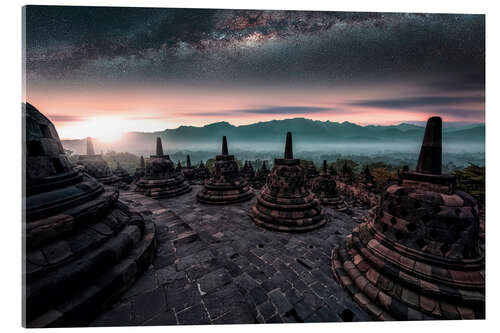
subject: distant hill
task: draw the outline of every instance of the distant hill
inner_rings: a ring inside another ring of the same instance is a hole
[[[247,125],[235,126],[227,122],[217,122],[202,127],[188,126],[181,126],[175,129],[167,129],[163,131],[150,133],[132,132],[125,134],[119,142],[107,144],[98,141],[96,151],[105,150],[126,151],[139,153],[153,151],[156,137],[162,137],[166,150],[175,149],[204,149],[208,147],[218,147],[222,136],[227,135],[231,148],[238,144],[249,146],[253,143],[260,144],[272,144],[283,143],[286,131],[291,131],[294,136],[294,141],[302,144],[361,143],[393,142],[398,143],[408,143],[421,142],[424,132],[424,127],[416,125],[403,123],[398,125],[383,126],[377,125],[362,126],[348,122],[317,121],[303,118],[292,118],[294,119],[276,120],[255,123]],[[461,142],[484,143],[485,137],[485,127],[483,123],[463,126],[451,127],[445,127],[442,139],[446,142]],[[77,153],[84,153],[85,145],[84,140],[62,140],[63,146]]]

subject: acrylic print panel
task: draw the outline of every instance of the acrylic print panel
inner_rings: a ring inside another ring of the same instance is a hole
[[[24,325],[30,327],[285,323],[390,320],[479,319],[485,316],[485,235],[485,160],[484,15],[342,12],[28,6],[24,8],[26,98],[23,102],[25,175],[24,247]]]

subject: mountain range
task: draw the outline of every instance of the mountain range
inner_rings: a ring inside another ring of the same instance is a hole
[[[286,131],[292,131],[295,141],[304,144],[345,143],[385,143],[389,142],[406,143],[421,142],[425,129],[421,126],[405,123],[387,126],[377,125],[362,126],[351,122],[341,122],[320,121],[301,118],[294,118],[282,120],[275,120],[245,125],[235,126],[225,121],[214,123],[200,127],[190,126],[181,126],[177,128],[156,132],[127,132],[118,142],[110,143],[99,142],[97,149],[134,152],[153,151],[156,137],[161,137],[168,149],[193,149],[219,145],[222,136],[226,135],[230,143],[241,144],[273,144],[283,142]],[[485,125],[481,123],[459,126],[452,126],[446,123],[443,129],[443,142],[456,143],[460,142],[484,144],[485,136]],[[84,153],[85,140],[62,140],[63,146],[77,153]]]

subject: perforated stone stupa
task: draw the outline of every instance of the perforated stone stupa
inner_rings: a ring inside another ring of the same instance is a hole
[[[195,170],[196,174],[196,178],[199,180],[200,184],[204,184],[204,181],[211,178],[211,176],[210,171],[206,167],[202,161],[200,161],[200,163],[196,169]]]
[[[334,177],[328,173],[326,159],[323,162],[322,172],[312,182],[312,191],[321,204],[327,206],[331,206],[335,209],[339,211],[346,211],[347,207],[343,199],[338,192],[336,183]]]
[[[169,155],[164,155],[162,145],[161,138],[157,138],[156,147],[156,155],[152,155],[146,163],[145,168],[144,175],[136,184],[136,191],[145,195],[158,199],[178,196],[188,192],[191,190],[190,186],[186,182],[181,172],[176,170],[174,163],[170,159]]]
[[[311,187],[314,179],[319,176],[319,173],[314,164],[315,163],[311,161],[311,162],[306,169],[306,178],[308,186]]]
[[[130,184],[133,178],[120,164],[117,160],[117,167],[113,172],[119,179],[119,180],[125,184]]]
[[[86,141],[87,147],[86,155],[80,155],[78,158],[77,164],[83,167],[83,170],[90,175],[100,182],[106,185],[111,185],[120,187],[124,184],[120,182],[120,178],[113,174],[107,163],[103,158],[101,154],[95,154],[93,142],[91,137],[87,137]]]
[[[121,293],[131,286],[138,276],[151,264],[155,249],[154,226],[152,222],[146,222],[141,215],[120,201],[118,192],[114,187],[104,186],[93,178],[74,169],[65,154],[55,128],[49,120],[30,104],[26,103],[22,106],[26,121],[25,156],[26,163],[25,176],[26,183],[24,201],[26,206],[23,224],[24,243],[23,260],[23,297],[26,301],[22,324],[29,327],[64,326],[84,325]]]
[[[233,155],[229,155],[226,136],[223,136],[222,145],[222,154],[216,156],[215,167],[214,173],[210,179],[205,181],[204,187],[197,195],[197,199],[200,203],[223,205],[246,201],[251,199],[253,194],[246,180],[241,177],[238,167]]]
[[[191,165],[190,156],[191,155],[187,155],[186,158],[186,167],[182,168],[182,172],[185,179],[191,184],[195,184],[196,182],[196,172],[195,167]]]
[[[262,167],[258,169],[252,183],[252,187],[256,189],[260,189],[265,185],[267,178],[267,176],[270,174],[270,170],[268,169],[266,161],[263,161]]]
[[[252,165],[247,161],[246,160],[243,167],[240,171],[241,176],[246,180],[249,182],[251,182],[254,180],[255,176],[255,172]]]
[[[440,117],[433,117],[428,120],[416,171],[403,171],[399,177],[399,183],[387,187],[375,215],[365,223],[354,229],[343,246],[333,251],[333,270],[338,279],[358,303],[377,319],[419,320],[424,319],[465,319],[484,318],[485,290],[484,255],[478,241],[479,224],[477,203],[470,195],[456,189],[455,176],[441,174],[442,143],[442,122]]]
[[[257,202],[251,209],[250,216],[257,225],[271,229],[280,231],[301,232],[311,230],[320,227],[326,223],[323,213],[318,200],[314,198],[313,194],[306,188],[305,170],[300,164],[300,159],[293,159],[292,138],[292,134],[288,131],[286,139],[285,151],[283,159],[275,159],[273,168],[267,179],[267,181],[257,198]]]

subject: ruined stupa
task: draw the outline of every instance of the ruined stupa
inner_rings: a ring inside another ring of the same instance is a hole
[[[197,195],[197,200],[201,203],[222,205],[242,202],[251,199],[253,195],[247,181],[243,179],[240,175],[238,167],[233,155],[229,155],[226,136],[223,136],[222,145],[222,154],[216,156],[215,167],[214,173],[210,179],[205,181],[204,187]]]
[[[263,161],[262,167],[258,169],[251,186],[257,189],[261,189],[265,184],[267,179],[267,177],[270,173],[270,170],[268,169],[266,161]]]
[[[243,167],[240,171],[240,175],[248,182],[252,182],[255,177],[255,172],[252,165],[247,161],[246,160]]]
[[[273,168],[267,179],[267,181],[257,198],[257,202],[251,209],[250,216],[255,223],[260,226],[279,231],[302,232],[317,228],[325,224],[326,221],[323,215],[319,202],[307,188],[305,176],[305,170],[300,164],[300,159],[293,159],[292,138],[292,134],[288,132],[286,138],[285,152],[283,159],[275,159]]]
[[[122,187],[124,185],[120,181],[119,177],[113,174],[106,161],[103,159],[102,154],[95,154],[92,138],[87,136],[86,142],[87,146],[86,155],[79,155],[78,159],[77,164],[83,167],[83,171],[87,173],[94,178],[100,182],[106,185],[110,185],[118,187]]]
[[[185,179],[191,184],[197,183],[196,182],[196,176],[195,167],[191,165],[190,156],[191,155],[187,155],[186,160],[186,167],[182,168],[182,172]]]
[[[182,166],[180,161],[179,159],[176,167],[176,171],[182,171]]]
[[[157,138],[156,147],[156,155],[152,155],[146,163],[144,175],[136,184],[136,191],[143,194],[157,199],[174,197],[189,192],[191,189],[183,177],[182,172],[176,171],[174,163],[170,159],[169,155],[164,155],[162,145],[161,138]]]
[[[117,165],[117,168],[113,171],[114,175],[118,177],[120,180],[122,182],[126,184],[130,184],[133,178],[121,165],[118,161],[116,161]]]
[[[384,320],[461,319],[485,318],[485,288],[484,255],[478,241],[479,223],[476,202],[469,194],[456,190],[455,176],[441,174],[442,143],[442,122],[440,117],[433,117],[428,120],[416,171],[403,171],[399,176],[399,183],[388,185],[376,213],[365,223],[355,228],[347,238],[344,245],[333,251],[333,269],[337,278],[359,304],[375,318]]]
[[[336,183],[334,177],[328,173],[327,166],[327,162],[325,159],[323,162],[322,172],[312,182],[311,190],[322,205],[328,206],[332,206],[335,210],[342,211],[347,211],[347,206],[343,199],[338,192]]]
[[[56,130],[52,123],[33,106],[26,102],[23,107],[25,121],[25,192],[23,198],[25,209],[23,224],[24,247],[23,256],[23,297],[25,301],[25,312],[23,316],[23,324],[28,327],[67,326],[85,325],[100,311],[130,287],[136,279],[151,264],[155,250],[155,228],[152,222],[145,221],[141,215],[119,200],[118,189],[103,185],[87,174],[79,172],[73,168],[64,152]]]

